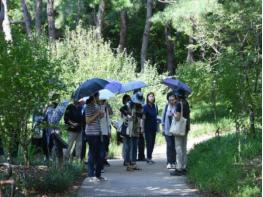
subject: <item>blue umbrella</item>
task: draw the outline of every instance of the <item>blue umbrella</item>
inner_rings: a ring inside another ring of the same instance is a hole
[[[142,81],[130,81],[132,82],[128,82],[122,85],[122,87],[119,93],[123,93],[131,91],[138,89],[139,89],[143,88],[147,86],[147,84]]]
[[[190,94],[191,94],[192,90],[191,89],[188,85],[184,83],[179,80],[171,78],[167,78],[163,80],[162,83],[163,84],[164,84],[176,91],[181,90],[183,90],[185,93]]]
[[[121,91],[122,87],[122,83],[116,80],[112,80],[110,79],[106,81],[110,81],[109,82],[105,87],[105,89],[109,90],[113,93],[119,93]]]
[[[104,88],[109,82],[103,79],[97,78],[92,78],[94,79],[87,80],[79,86],[75,92],[74,97],[77,101],[78,100],[82,98],[87,96],[91,96],[93,95],[100,90],[104,89]]]

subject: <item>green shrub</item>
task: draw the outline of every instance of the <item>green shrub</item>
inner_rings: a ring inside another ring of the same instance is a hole
[[[244,182],[244,177],[248,176],[243,167],[244,162],[251,158],[255,157],[261,154],[261,134],[258,134],[255,138],[249,137],[244,134],[240,135],[239,140],[237,134],[231,134],[226,136],[218,138],[218,137],[197,145],[190,152],[188,158],[188,177],[190,181],[196,184],[200,191],[207,192],[223,193],[226,194],[235,193],[239,191],[239,188],[245,184],[250,184],[248,181]],[[239,143],[240,142],[241,151],[239,154],[238,149]]]
[[[38,175],[39,174],[34,174],[26,177],[25,181],[24,179],[25,184],[25,188],[30,190],[34,190],[42,192],[46,192],[57,193],[62,192],[68,189],[76,179],[80,176],[84,169],[82,165],[74,163],[75,164],[68,164],[61,168],[52,167],[46,171]]]
[[[252,187],[250,186],[246,186],[242,188],[238,196],[243,197],[261,197],[262,195],[262,193],[259,187],[257,186]]]

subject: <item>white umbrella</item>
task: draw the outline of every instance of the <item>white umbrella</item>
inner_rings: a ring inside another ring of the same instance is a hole
[[[114,96],[115,94],[108,90],[106,89],[102,89],[104,90],[100,90],[99,93],[99,100],[107,100]]]

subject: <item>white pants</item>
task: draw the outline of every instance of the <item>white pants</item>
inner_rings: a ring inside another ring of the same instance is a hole
[[[181,170],[186,168],[187,160],[187,135],[182,137],[180,136],[175,136],[175,140],[176,156],[176,168],[177,170]]]
[[[76,143],[76,157],[80,159],[82,144],[82,133],[80,132],[73,132],[69,131],[68,134],[68,147],[65,153],[65,158],[68,159],[69,159],[70,156],[73,150],[72,149],[72,148],[74,144],[75,141]]]

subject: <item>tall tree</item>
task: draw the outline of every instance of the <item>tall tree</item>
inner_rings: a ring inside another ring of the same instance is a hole
[[[103,20],[105,13],[105,6],[106,8],[105,0],[100,0],[98,12],[96,18],[96,29],[97,35],[100,39],[102,36],[103,24]]]
[[[147,52],[149,36],[151,24],[151,22],[150,20],[152,16],[153,0],[147,0],[147,10],[145,26],[142,40],[141,55],[141,71],[145,70],[144,69],[144,65],[146,61],[147,57]]]
[[[4,7],[1,1],[0,4],[0,23],[1,25],[4,19]]]
[[[119,44],[119,48],[122,52],[126,47],[127,41],[127,12],[126,10],[122,10],[120,13],[120,37]]]
[[[35,10],[36,8],[35,14],[36,12],[35,17],[35,21],[36,31],[39,35],[41,32],[41,12],[42,4],[42,0],[36,0],[36,5]]]
[[[49,39],[51,40],[55,40],[55,36],[56,38],[55,33],[56,33],[55,30],[55,25],[54,10],[54,0],[47,0],[47,11],[48,23],[48,27]]]
[[[81,11],[81,0],[77,0],[77,14],[76,23],[78,24],[80,19]]]
[[[27,35],[30,37],[32,37],[31,21],[31,17],[29,12],[28,11],[27,6],[25,0],[21,0],[21,4],[23,16],[24,23],[25,23]]]
[[[8,7],[7,0],[1,0],[4,12],[4,19],[2,23],[3,33],[4,31],[5,36],[5,40],[8,41],[12,41],[12,37],[10,23],[8,15]]]
[[[173,43],[171,32],[172,34],[172,28],[170,23],[168,23],[165,27],[165,37],[167,49],[167,68],[169,75],[173,75],[176,69],[175,67],[175,63],[174,46],[175,48],[174,41]]]
[[[191,63],[195,62],[194,61],[194,53],[192,52],[194,52],[191,46],[192,45],[194,44],[194,40],[190,35],[189,38],[189,44],[188,49],[186,62]]]
[[[194,39],[190,34],[189,39],[189,45],[191,46],[188,46],[188,50],[187,59],[186,61],[189,63],[193,63],[194,61],[194,52],[192,46],[194,43]],[[195,18],[191,16],[190,19],[192,26],[191,26],[193,34],[195,33],[196,29],[196,22]]]

